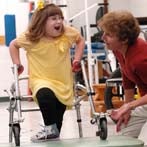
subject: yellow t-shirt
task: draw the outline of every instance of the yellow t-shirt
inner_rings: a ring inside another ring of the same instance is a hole
[[[40,41],[36,43],[29,42],[26,38],[24,34],[24,33],[17,38],[17,42],[20,46],[26,50],[27,59],[28,59],[29,74],[30,80],[29,78],[30,87],[32,91],[34,99],[36,100],[35,96],[36,96],[37,91],[41,88],[46,87],[52,89],[59,101],[68,106],[71,106],[73,103],[73,76],[71,68],[70,48],[79,38],[79,33],[75,28],[69,27],[65,27],[65,31],[64,34],[59,37],[54,39],[55,40],[49,40],[45,38],[40,39]]]

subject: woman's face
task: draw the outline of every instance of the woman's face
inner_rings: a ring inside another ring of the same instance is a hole
[[[48,17],[48,19],[46,23],[45,32],[46,30],[46,36],[49,37],[57,37],[61,35],[63,31],[63,18],[59,15],[56,15]]]
[[[107,49],[112,50],[117,50],[121,49],[122,45],[122,43],[116,35],[115,33],[108,33],[104,31],[104,32],[102,36],[102,40],[105,42]]]

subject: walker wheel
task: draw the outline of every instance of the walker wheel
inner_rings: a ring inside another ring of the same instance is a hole
[[[14,124],[13,125],[13,132],[16,146],[20,146],[20,124],[18,123]]]
[[[100,118],[100,129],[99,133],[100,139],[105,140],[107,139],[107,122],[106,118]]]

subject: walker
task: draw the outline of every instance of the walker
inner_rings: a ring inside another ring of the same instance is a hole
[[[25,97],[32,97],[30,96],[23,96],[20,94],[20,90],[19,81],[22,80],[28,80],[29,78],[29,76],[18,76],[18,67],[15,63],[13,67],[14,82],[13,82],[9,92],[6,90],[4,91],[8,93],[9,97],[10,100],[8,109],[9,113],[9,142],[12,143],[14,137],[14,141],[16,146],[20,146],[20,135],[21,131],[20,122],[21,124],[24,120],[24,118],[22,116],[22,112],[37,111],[39,111],[39,108],[34,109],[29,109],[23,110],[21,107],[21,100]],[[92,112],[92,117],[91,124],[95,124],[98,126],[98,130],[96,132],[96,136],[100,136],[101,141],[102,140],[106,140],[107,138],[107,123],[106,114],[104,113],[97,113],[96,114],[92,96],[94,95],[94,93],[91,88],[88,80],[87,77],[85,69],[85,59],[82,59],[81,63],[83,78],[84,78],[85,86],[77,82],[76,82],[74,87],[75,93],[75,101],[73,105],[74,106],[76,110],[77,118],[79,133],[79,137],[83,137],[82,126],[81,119],[80,106],[81,104],[80,103],[87,95],[88,97],[88,98]],[[86,91],[86,94],[81,96],[77,92],[79,89],[83,91],[83,90]],[[18,114],[16,118],[14,118],[14,113]]]
[[[96,136],[100,136],[101,141],[102,140],[106,140],[107,138],[107,124],[106,113],[100,112],[102,113],[98,113],[95,111],[95,107],[93,101],[93,95],[95,95],[95,93],[93,92],[91,87],[90,86],[89,80],[88,80],[85,67],[85,59],[86,57],[81,60],[81,66],[84,80],[85,84],[85,86],[81,84],[78,83],[78,81],[75,85],[75,95],[76,93],[75,97],[75,101],[76,100],[74,105],[75,105],[76,110],[77,114],[77,120],[79,128],[79,137],[83,137],[82,130],[81,121],[80,110],[79,106],[80,108],[80,101],[86,97],[84,96],[88,96],[88,100],[90,104],[91,112],[92,110],[92,115],[91,124],[96,124],[98,126],[98,130],[96,132]],[[86,95],[79,96],[77,93],[78,88],[79,89],[85,91],[86,91]]]

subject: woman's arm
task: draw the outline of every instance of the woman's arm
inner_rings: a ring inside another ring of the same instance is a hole
[[[127,113],[132,110],[139,106],[141,106],[147,104],[147,94],[143,96],[138,99],[127,103],[120,107],[119,109],[112,111],[111,118],[112,116],[112,119],[116,120],[116,121],[120,119],[118,118],[120,118]]]
[[[126,103],[130,102],[134,100],[135,89],[125,89],[124,91],[125,99],[125,103]]]
[[[146,105],[147,103],[147,94],[134,101],[132,101],[128,103],[127,102],[128,109],[132,110],[133,109],[134,109],[139,106]]]

